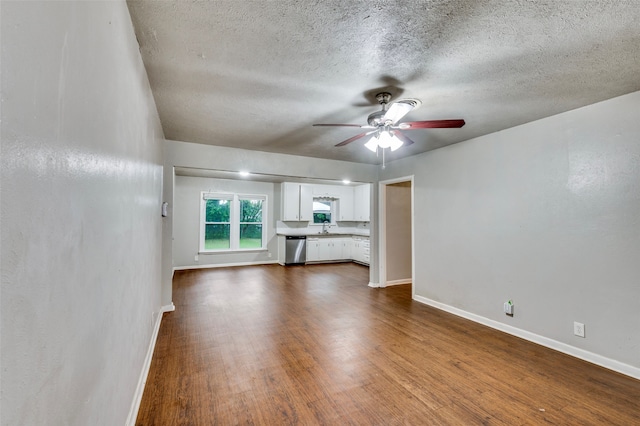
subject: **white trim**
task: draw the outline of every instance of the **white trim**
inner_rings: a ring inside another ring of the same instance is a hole
[[[175,306],[172,301],[170,305],[165,305],[161,307],[161,313],[170,312],[176,311],[175,310]]]
[[[263,252],[268,252],[267,246],[262,248],[237,249],[229,249],[211,250],[199,251],[198,254],[210,255],[223,254],[236,254],[240,253]]]
[[[546,347],[603,367],[636,379],[640,379],[640,368],[629,365],[561,342],[502,323],[426,298],[418,295],[414,295],[413,299],[419,302],[467,319],[506,333],[510,334]]]
[[[220,264],[197,265],[185,266],[173,267],[173,271],[197,269],[201,269],[218,268],[224,267],[247,266],[252,266],[274,264],[278,264],[278,260],[272,260],[270,261],[247,262],[243,262]]]
[[[387,237],[386,222],[386,200],[387,184],[383,182],[379,182],[377,187],[378,193],[378,207],[377,212],[378,234],[378,244],[377,248],[378,252],[378,275],[379,285],[376,287],[385,287],[386,283],[387,260],[386,253],[386,241]]]
[[[386,242],[387,238],[386,221],[386,210],[387,186],[392,184],[404,182],[410,182],[411,186],[411,256],[412,260],[411,265],[411,269],[412,277],[415,277],[415,228],[414,219],[415,215],[414,204],[414,190],[415,186],[414,179],[414,175],[405,176],[378,182],[378,222],[379,226],[378,241],[378,252],[379,256],[378,263],[378,269],[380,285],[377,287],[385,287],[391,285],[397,285],[391,282],[391,284],[386,282],[387,265]],[[415,293],[415,289],[412,284],[412,297]],[[412,278],[408,283],[414,282]],[[396,283],[399,284],[407,284],[405,283]]]
[[[377,288],[381,287],[379,283],[369,282],[368,287],[375,288]]]
[[[135,425],[148,375],[150,368],[155,347],[162,319],[165,312],[171,312],[175,310],[175,305],[172,303],[169,305],[162,306],[157,316],[147,352],[137,386],[134,394],[134,398],[125,425],[127,426],[131,426]]]
[[[410,284],[412,283],[412,279],[410,278],[405,278],[407,279],[403,279],[388,281],[385,283],[385,287],[393,286],[398,285]]]

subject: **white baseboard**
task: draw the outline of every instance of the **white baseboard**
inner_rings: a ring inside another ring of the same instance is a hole
[[[394,280],[388,281],[386,282],[384,287],[387,287],[397,285],[411,284],[412,283],[412,279],[411,278],[407,278],[407,279]]]
[[[170,312],[175,311],[175,305],[172,303],[169,305],[162,306],[157,316],[145,359],[134,397],[125,426],[134,426],[136,421],[148,375],[161,323],[164,312]]]
[[[379,288],[380,286],[380,284],[379,283],[369,282],[368,287],[375,288]]]
[[[274,260],[272,261],[245,262],[218,264],[195,265],[174,267],[172,271],[186,270],[199,269],[220,268],[225,267],[248,266],[252,266],[274,264],[278,264],[278,260]]]
[[[414,300],[461,317],[465,318],[500,331],[510,334],[535,343],[566,354],[634,378],[640,380],[640,368],[635,367],[567,344],[496,321],[420,296],[414,295]]]
[[[165,305],[161,307],[161,309],[160,313],[171,312],[175,311],[175,306],[172,301],[172,303],[169,305]]]

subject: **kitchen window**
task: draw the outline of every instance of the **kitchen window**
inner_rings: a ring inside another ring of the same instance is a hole
[[[266,195],[226,194],[220,193],[202,193],[201,205],[200,252],[223,252],[249,250],[260,250],[265,249],[266,235],[266,221],[267,199]]]
[[[330,198],[318,197],[314,197],[313,202],[313,224],[321,225],[326,223],[331,224],[335,224],[335,200]]]

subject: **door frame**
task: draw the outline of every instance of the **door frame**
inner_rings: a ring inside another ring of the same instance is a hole
[[[401,177],[378,182],[379,194],[378,200],[379,228],[378,249],[379,269],[379,287],[387,287],[387,252],[386,247],[387,235],[386,210],[387,186],[393,184],[403,182],[410,182],[411,186],[410,196],[411,198],[411,276],[412,299],[413,298],[415,289],[415,234],[414,217],[414,175]]]

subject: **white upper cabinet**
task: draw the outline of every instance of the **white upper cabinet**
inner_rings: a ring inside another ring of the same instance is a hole
[[[313,221],[313,200],[312,185],[306,184],[300,184],[300,203],[299,207],[300,211],[300,221]]]
[[[338,215],[338,221],[355,221],[354,210],[354,188],[351,186],[344,186],[339,188]]]
[[[313,184],[313,196],[318,197],[339,198],[339,191],[342,187],[334,185],[329,185]]]
[[[286,182],[281,184],[282,200],[282,221],[299,221],[300,219],[299,213],[300,193],[300,188],[299,184]]]
[[[313,198],[325,198],[336,201],[337,209],[335,220],[340,221],[355,221],[366,222],[370,221],[370,183],[356,186],[305,184],[286,182],[282,184],[282,221],[313,221]]]
[[[311,185],[295,183],[285,182],[281,184],[282,200],[282,221],[308,221],[312,220],[313,198]]]
[[[354,221],[363,221],[367,222],[370,221],[370,192],[371,184],[363,184],[355,187],[354,194]]]

